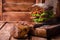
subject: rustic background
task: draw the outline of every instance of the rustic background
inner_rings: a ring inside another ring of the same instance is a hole
[[[2,21],[2,0],[0,0],[0,21]]]
[[[29,15],[30,12],[31,14],[31,10],[30,10],[32,5],[38,3],[45,3],[51,5],[51,3],[54,7],[54,12],[56,15],[56,17],[60,17],[60,1],[58,0],[2,0],[4,1],[0,0],[0,21],[20,21],[22,17],[24,19],[30,19],[27,17],[31,17],[30,16],[26,16],[25,14]],[[25,16],[26,18],[24,18]],[[28,20],[26,20],[26,21],[27,21]]]
[[[30,9],[31,9],[31,7],[33,4],[35,4],[35,3],[44,3],[45,2],[47,4],[49,3],[49,5],[54,5],[54,7],[55,9],[54,10],[55,13],[56,13],[56,17],[60,17],[60,0],[53,0],[53,1],[52,0],[0,0],[0,21],[28,21],[28,22],[31,22],[31,19],[30,19],[30,13],[31,13],[31,10]],[[12,22],[8,23],[4,25],[3,28],[2,26],[5,22],[0,22],[0,40],[9,40],[10,38],[12,31],[14,29],[15,26],[14,25]],[[32,40],[48,40],[46,38],[40,38],[40,37],[32,37]],[[58,38],[58,40],[60,40],[60,36],[56,38],[53,38],[52,40],[57,40],[57,38]],[[14,39],[13,37],[11,40],[20,40],[20,39]],[[53,1],[55,1],[53,2]],[[51,3],[51,4],[50,3]],[[31,23],[30,23],[31,24]],[[2,28],[2,29],[1,28]],[[23,40],[24,40],[24,39]]]

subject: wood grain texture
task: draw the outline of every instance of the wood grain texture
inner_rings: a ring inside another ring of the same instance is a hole
[[[0,40],[9,40],[10,37],[13,30],[14,25],[10,23],[9,23],[5,24],[5,25],[0,31]]]
[[[30,16],[30,12],[4,12],[3,15],[3,21],[31,21]]]
[[[0,40],[29,40],[27,39],[16,39],[11,36],[13,33],[15,29],[16,28],[14,23],[16,22],[9,22],[7,23],[6,23],[4,27],[0,30]],[[36,37],[32,36],[32,38],[30,39],[35,40],[33,39],[38,40],[36,39],[41,40],[48,40],[46,38]],[[0,22],[1,24],[0,25],[6,22]],[[18,24],[17,22],[16,24]]]
[[[4,0],[3,7],[4,5],[4,10],[7,11],[30,11],[29,8],[31,8],[34,3],[35,5],[36,1],[37,0]]]
[[[0,21],[2,21],[2,0],[0,0]]]

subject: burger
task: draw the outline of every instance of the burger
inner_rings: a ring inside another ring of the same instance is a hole
[[[33,21],[38,23],[47,21],[54,17],[53,8],[52,6],[49,6],[42,3],[37,3],[39,4],[35,4],[32,6],[31,17]]]

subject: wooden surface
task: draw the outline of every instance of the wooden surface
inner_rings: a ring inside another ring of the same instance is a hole
[[[15,1],[14,0],[3,0],[3,3],[2,3],[2,0],[0,0],[0,21],[20,21],[21,18],[22,18],[21,16],[20,16],[22,13],[21,14],[19,12],[30,12],[31,11],[31,7],[33,4],[38,3],[40,2],[41,4],[42,0],[28,0],[28,1],[27,0],[15,0]],[[52,1],[52,0],[50,0],[48,1],[48,0],[45,0],[46,4],[49,4],[49,5],[51,4],[54,5],[53,7],[55,8],[54,10],[55,10],[55,13],[56,13],[56,17],[60,17],[60,11],[59,11],[60,10],[60,1],[57,1],[57,0],[55,1],[54,0]],[[23,18],[24,20],[25,18]],[[27,19],[29,19],[28,17]],[[53,2],[54,1],[54,2]],[[57,8],[56,7],[57,7]],[[28,13],[27,14],[28,14]],[[22,15],[23,16],[23,15]],[[25,17],[25,16],[24,17]],[[16,18],[16,19],[15,18]]]
[[[38,1],[37,0],[35,1],[35,0],[29,0],[29,1],[27,1],[25,0],[25,3],[24,0],[18,0],[16,1],[16,0],[3,0],[5,2],[3,3],[3,9],[2,9],[2,0],[0,0],[0,21],[28,21],[31,22],[30,15],[29,15],[30,12],[29,12],[30,10],[29,10],[31,8],[32,5],[36,3],[42,2],[42,0],[41,1],[39,0]],[[0,22],[0,40],[22,40],[22,39],[15,39],[13,37],[10,36],[12,35],[15,27],[15,26],[13,22],[7,23],[4,25],[4,22]],[[50,33],[52,32],[52,30],[51,29],[54,29],[54,28],[56,29],[55,27],[56,27],[56,25],[55,26],[53,25],[53,27],[48,25],[47,26],[46,25],[39,28],[46,29],[46,30],[48,29],[51,30],[51,32]],[[60,10],[60,1],[58,1],[58,5],[57,5],[57,15],[55,16],[60,17],[60,11],[59,10]],[[48,40],[46,38],[36,37],[34,36],[32,37],[32,40]],[[52,38],[52,40],[60,40],[60,36],[54,38]],[[58,31],[53,31],[54,33]],[[25,13],[27,13],[27,17]],[[12,2],[11,4],[10,2]],[[19,5],[21,3],[21,5]],[[22,5],[23,3],[24,5]],[[23,10],[23,12],[21,10]],[[25,10],[27,10],[27,12]],[[49,3],[49,2],[46,2]],[[17,3],[17,4],[16,4]],[[27,6],[27,7],[26,6]],[[3,27],[2,27],[3,26]],[[59,31],[59,30],[58,30]],[[23,40],[24,40],[24,39]]]
[[[7,23],[4,25],[4,22],[0,22],[0,25],[2,28],[0,29],[0,40],[25,40],[25,39],[16,39],[11,36],[13,34],[13,32],[15,30],[14,28],[15,28],[15,26],[13,22]],[[41,37],[35,37],[33,35],[32,40],[37,40],[38,39],[38,40],[48,40],[44,38],[41,38]],[[4,26],[2,27],[3,24]],[[26,39],[27,40],[27,39]]]
[[[2,21],[2,0],[0,0],[0,21]]]
[[[36,3],[36,1],[34,0],[29,1],[31,0],[14,0],[16,1],[12,0],[5,0],[4,4],[2,5],[4,5],[4,9],[2,10],[9,11],[29,11],[29,10],[32,6],[32,5]]]
[[[14,25],[10,23],[9,23],[5,24],[5,25],[2,29],[1,27],[0,34],[0,40],[9,40],[10,36],[10,35],[12,32]],[[2,22],[1,24],[3,24]]]
[[[0,22],[0,40],[25,40],[25,39],[16,39],[11,36],[13,33],[16,27],[16,24],[19,24],[15,22],[9,22],[5,24],[5,22]],[[53,32],[56,33],[57,30],[55,30],[57,28],[57,25],[44,25],[44,26],[42,26],[40,28],[37,28],[38,31],[39,29],[41,30],[41,29],[48,29],[47,32],[49,31],[50,32],[49,34],[50,35],[50,33],[53,33]],[[37,36],[32,36],[32,38],[31,38],[32,40],[37,40],[38,39],[38,40],[48,40],[46,38],[38,37]],[[54,38],[52,38],[52,40],[59,40],[60,36],[55,36]],[[59,23],[58,25],[60,25]],[[53,29],[52,31],[51,29]],[[51,32],[49,30],[51,30]],[[39,31],[42,32],[42,31]],[[3,25],[5,25],[3,26]],[[15,24],[16,23],[16,24]],[[54,30],[55,30],[55,31]],[[41,33],[40,34],[41,34]],[[27,40],[27,39],[26,40]]]
[[[30,13],[32,12],[4,12],[3,15],[3,21],[31,21],[30,17]]]

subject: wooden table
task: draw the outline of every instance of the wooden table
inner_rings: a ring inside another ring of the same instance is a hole
[[[14,22],[10,22],[6,23],[4,22],[0,22],[0,40],[19,40],[12,37],[11,36],[13,32],[15,29],[14,30],[15,27]],[[44,25],[38,28],[43,29],[45,29],[47,34],[47,37],[46,38],[34,36],[32,36],[32,40],[38,40],[36,39],[41,40],[47,40],[47,38],[48,38],[52,39],[50,38],[53,37],[54,35],[54,37],[58,35],[59,33],[60,35],[60,30],[59,32],[60,28],[60,24],[57,24],[53,25]],[[18,23],[17,22],[17,24],[18,24]],[[2,26],[3,26],[3,27],[2,28]]]

